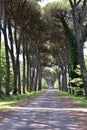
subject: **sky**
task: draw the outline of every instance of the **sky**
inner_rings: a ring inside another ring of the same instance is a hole
[[[42,1],[38,3],[42,6],[40,7],[44,7],[47,3],[56,1],[60,1],[58,0],[40,0]]]

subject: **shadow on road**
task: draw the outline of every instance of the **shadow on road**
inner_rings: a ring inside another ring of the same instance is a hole
[[[0,123],[0,130],[80,130],[75,121],[71,115],[69,115],[68,111],[64,110],[63,104],[62,103],[58,98],[57,94],[52,90],[47,90],[46,92],[38,97],[31,103],[30,103],[24,107],[18,107],[12,108],[17,110],[7,118]]]

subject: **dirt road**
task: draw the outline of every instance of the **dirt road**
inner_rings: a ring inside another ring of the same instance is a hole
[[[80,130],[80,129],[76,121],[73,117],[69,112],[69,109],[67,107],[65,108],[63,103],[61,101],[57,94],[54,90],[50,89],[43,94],[37,97],[31,102],[25,106],[21,107],[12,107],[8,109],[12,109],[16,110],[6,118],[0,122],[0,130]]]

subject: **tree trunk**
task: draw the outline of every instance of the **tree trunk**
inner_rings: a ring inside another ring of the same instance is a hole
[[[13,94],[16,95],[17,93],[17,57],[15,60],[15,64],[13,64],[13,69],[14,67],[13,71],[14,69],[14,83]],[[17,51],[17,33],[16,24],[15,26],[14,35],[14,39],[15,43],[14,41],[16,48],[16,53]]]
[[[58,87],[61,92],[61,84],[60,73],[56,74],[58,75]]]
[[[66,76],[67,70],[65,65],[61,68],[62,72],[62,91],[68,92],[66,91],[68,91],[67,84],[67,74]]]
[[[37,59],[39,59],[38,54],[37,48],[36,47],[36,51],[35,54],[36,52],[35,57],[35,72],[34,85],[34,91],[37,91],[37,86],[38,76],[38,72],[39,68],[38,67],[39,65],[38,64],[39,60]]]
[[[62,83],[61,90],[64,91],[64,73],[62,68]]]
[[[38,62],[38,56],[36,56],[36,71],[35,78],[34,87],[34,91],[37,91],[37,87],[38,75],[39,70],[38,65],[39,60]]]
[[[14,51],[13,47],[14,49],[13,45],[13,41],[12,30],[10,21],[8,21],[8,30],[9,34],[10,46],[9,50],[11,57],[12,65],[14,78],[13,76],[13,85],[15,89],[13,92],[15,95],[17,91],[16,86],[17,88],[17,69],[15,57],[14,52]],[[16,41],[16,40],[15,39],[15,41]]]
[[[67,92],[68,92],[67,83],[67,68],[65,64],[64,67],[64,91]]]
[[[10,93],[10,88],[9,90],[10,84],[10,66],[9,57],[9,53],[8,48],[9,50],[7,37],[6,28],[6,23],[4,23],[4,38],[5,44],[5,48],[6,62],[6,89],[5,87],[6,91],[6,95],[9,96],[10,95],[9,91]],[[5,22],[5,21],[4,20],[4,22]]]
[[[42,88],[42,72],[41,67],[39,67],[38,80],[38,90],[40,91]]]
[[[35,80],[34,91],[37,91],[37,86],[38,74],[38,70],[37,68],[36,73]]]
[[[60,67],[57,67],[56,70],[58,82],[58,88],[61,92],[61,74],[59,69],[58,68]]]
[[[18,78],[18,93],[21,94],[21,83],[20,70],[20,63],[19,59],[20,49],[20,39],[19,41],[19,45],[17,47],[17,72],[18,76],[17,74]]]
[[[30,91],[33,91],[34,90],[34,86],[32,85],[34,85],[34,81],[35,71],[35,67],[33,65],[32,69],[32,73],[31,80]]]
[[[17,66],[15,64],[14,69],[14,73],[13,71],[14,75],[14,82],[13,80],[14,84],[13,93],[15,96],[17,93]]]
[[[32,59],[30,65],[31,63],[31,72],[30,85],[30,91],[34,90],[34,86],[32,85],[34,85],[34,81],[35,71],[35,60],[34,62],[35,58],[34,51],[34,46],[32,49],[31,55],[32,53]]]
[[[2,93],[1,86],[2,79],[1,70],[1,27],[0,30],[0,98]],[[1,21],[0,23],[1,25]]]
[[[0,70],[1,68],[1,25],[2,27],[1,22],[3,19],[4,7],[4,0],[0,0]],[[1,90],[2,86],[2,75],[0,71],[0,96],[1,98],[2,90],[2,88]]]
[[[84,43],[82,39],[83,39],[82,36],[82,32],[80,28],[81,28],[79,24],[79,27],[76,23],[75,25],[76,31],[75,30],[77,43],[78,55],[78,60],[80,65],[82,78],[83,80],[83,84],[85,92],[85,96],[87,99],[87,79],[86,68],[84,58],[83,49],[83,45]],[[76,19],[75,22],[77,22]]]
[[[23,93],[25,93],[25,46],[23,42]]]
[[[82,80],[83,78],[83,84],[85,92],[85,96],[87,99],[87,73],[86,75],[87,71],[86,73],[86,68],[85,64],[83,51],[83,47],[81,46],[82,42],[79,41],[78,46],[78,57],[81,70]]]
[[[27,77],[26,75],[27,79],[27,90],[29,93],[30,89],[30,85],[31,73],[31,66],[30,53],[29,51],[30,47],[28,43],[26,41],[26,56],[27,68]]]
[[[78,61],[80,65],[82,78],[83,80],[83,85],[85,92],[85,96],[87,99],[87,77],[85,64],[84,60],[83,49],[84,41],[84,37],[86,37],[86,35],[83,30],[83,24],[86,12],[85,13],[86,4],[87,6],[87,1],[85,0],[83,2],[81,0],[78,4],[78,2],[74,2],[71,0],[69,0],[73,13],[73,21],[75,33],[77,43],[78,57]],[[79,16],[79,14],[78,7],[81,2],[82,2],[82,10],[81,11]]]
[[[29,92],[30,80],[30,74],[29,71],[30,73],[29,69],[30,71],[29,67],[30,69],[29,64],[29,59],[26,55],[27,59],[27,77],[26,75],[27,79],[27,92]]]

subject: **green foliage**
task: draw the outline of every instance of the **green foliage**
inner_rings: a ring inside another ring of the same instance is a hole
[[[46,80],[42,78],[42,89],[46,89],[47,88],[47,84]]]
[[[75,71],[80,77],[81,75],[81,70],[79,65],[77,65],[77,67]]]
[[[85,61],[86,71],[87,69],[87,56],[85,54]]]
[[[45,67],[44,66],[43,71],[49,73],[51,75],[55,75],[56,73],[55,69],[54,69],[50,67]]]
[[[78,59],[77,46],[75,37],[71,29],[67,23],[64,18],[61,18],[61,21],[63,25],[65,32],[65,34],[67,38],[70,50],[70,54],[69,63],[75,65],[79,64],[78,63]]]
[[[81,78],[75,78],[70,81],[76,85],[76,87],[78,87],[82,86],[82,82],[83,83]]]
[[[79,76],[70,80],[72,81],[69,81],[75,85],[75,87],[79,87],[82,88],[83,86],[82,78],[81,77],[81,73],[80,66],[78,64],[77,67],[75,70],[75,73]]]
[[[5,91],[6,77],[6,61],[5,52],[4,43],[2,43],[1,54],[1,64],[0,71],[2,79],[1,85],[2,83],[2,87],[3,93]],[[10,62],[10,92],[12,90],[13,86],[13,77],[12,64]]]
[[[10,91],[12,91],[13,87],[13,72],[12,67],[11,65],[10,72]]]
[[[57,89],[58,89],[58,80],[56,80],[54,84],[54,88]]]
[[[3,46],[2,46],[1,55],[1,64],[0,71],[2,79],[2,86],[5,87],[5,83],[6,75],[6,64],[5,51]],[[3,43],[1,44],[3,45]]]
[[[82,95],[83,95],[83,82],[81,77],[81,73],[80,66],[78,64],[76,69],[75,70],[76,75],[77,73],[77,77],[70,80],[70,81],[72,85],[72,87],[73,87],[75,88],[71,88],[75,91],[75,93],[77,96]]]
[[[72,100],[83,105],[87,107],[87,99],[84,98],[84,96],[80,96],[78,97],[74,95],[67,92],[58,91],[58,93],[66,97],[67,97]]]
[[[30,98],[42,93],[43,93],[43,91],[39,91],[35,92],[33,90],[33,92],[20,95],[14,95],[16,96],[12,95],[11,97],[4,96],[6,95],[2,96],[2,98],[0,100],[0,111],[9,107],[17,104],[23,101],[25,101]]]

